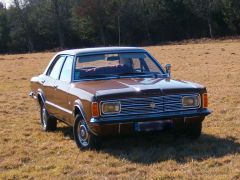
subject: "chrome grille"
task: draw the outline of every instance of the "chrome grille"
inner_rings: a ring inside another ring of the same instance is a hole
[[[115,114],[101,115],[105,117],[116,116],[132,115],[151,114],[155,114],[163,112],[179,111],[183,110],[196,109],[199,107],[186,108],[182,106],[182,100],[183,96],[197,96],[200,94],[182,94],[178,95],[173,95],[154,97],[138,98],[120,99],[116,99],[116,100],[121,102],[121,111],[119,114]]]

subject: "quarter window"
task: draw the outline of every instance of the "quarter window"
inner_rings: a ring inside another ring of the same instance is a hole
[[[73,61],[74,57],[72,56],[68,56],[70,57],[66,57],[68,58],[66,59],[61,72],[60,79],[61,81],[70,82],[71,80],[72,69]]]
[[[50,73],[49,76],[54,79],[57,80],[59,77],[60,72],[65,59],[65,58],[66,57],[63,56],[59,57],[59,58],[55,63],[52,68]]]

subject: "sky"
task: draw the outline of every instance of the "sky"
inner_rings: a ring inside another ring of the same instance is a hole
[[[9,7],[13,0],[0,0],[0,2],[1,2],[7,6],[5,7]]]

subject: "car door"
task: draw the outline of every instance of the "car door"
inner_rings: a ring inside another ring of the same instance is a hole
[[[59,108],[57,114],[58,117],[62,120],[66,122],[71,124],[70,119],[71,121],[72,113],[72,106],[68,100],[68,94],[71,84],[72,74],[72,70],[73,66],[74,56],[68,56],[65,61],[62,68],[60,75],[58,80],[55,81],[55,93],[54,93],[56,97],[54,98],[55,102],[54,102]]]
[[[55,115],[57,112],[57,107],[55,103],[55,83],[56,81],[59,77],[62,67],[63,64],[65,60],[66,56],[57,56],[49,68],[44,78],[44,81],[42,82],[43,86],[43,90],[46,102],[46,107],[49,113],[53,115]]]

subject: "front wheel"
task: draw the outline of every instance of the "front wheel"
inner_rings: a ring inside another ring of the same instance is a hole
[[[100,147],[100,142],[99,137],[96,136],[90,132],[86,124],[86,123],[83,118],[79,115],[77,115],[76,118],[75,123],[73,128],[74,138],[77,145],[81,150],[94,149],[99,149]]]
[[[56,130],[57,124],[57,119],[53,117],[52,117],[49,115],[47,110],[44,104],[42,102],[40,105],[40,120],[42,127],[43,130],[46,131],[52,131]]]

